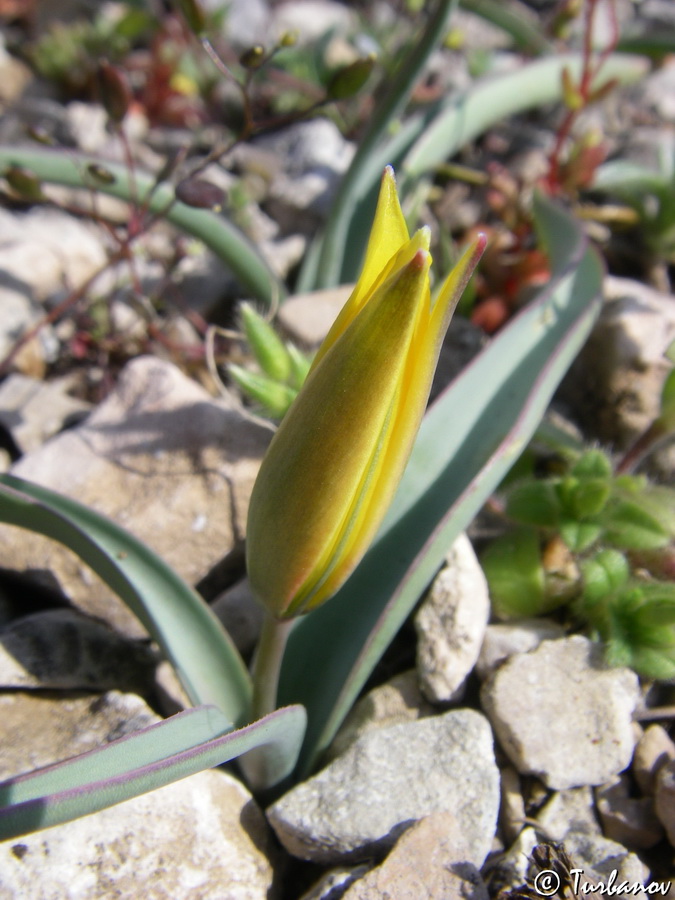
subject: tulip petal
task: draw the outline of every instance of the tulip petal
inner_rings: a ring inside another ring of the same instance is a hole
[[[404,414],[426,404],[445,335],[456,307],[485,248],[487,239],[481,232],[468,246],[447,277],[437,294],[428,316],[420,324],[419,333],[415,335],[414,348],[408,360],[408,374],[405,379],[408,389],[403,406]]]
[[[390,263],[395,254],[409,242],[409,234],[398,197],[393,169],[389,165],[384,170],[377,206],[361,273],[355,287],[314,358],[312,367],[316,366],[325,353],[335,342],[358,314],[371,294],[391,273]]]
[[[281,424],[262,465],[252,494],[247,543],[249,550],[249,578],[258,597],[278,618],[300,614],[323,602],[345,579],[367,547],[364,535],[372,536],[384,515],[400,474],[388,467],[403,469],[407,456],[397,465],[388,453],[386,479],[381,479],[383,452],[388,445],[390,425],[393,421],[409,350],[422,310],[429,302],[428,282],[429,254],[424,250],[416,250],[411,260],[382,286],[310,375],[297,400]]]
[[[409,239],[409,232],[400,206],[393,169],[388,165],[384,171],[374,219],[370,234],[362,270],[357,283],[357,289],[361,289],[364,294],[371,291],[392,257]]]
[[[486,243],[480,235],[462,257],[432,303],[429,283],[430,257],[430,230],[422,228],[410,239],[399,203],[391,168],[384,173],[376,215],[360,279],[315,358],[305,384],[281,424],[264,459],[251,497],[247,536],[248,571],[253,591],[275,617],[282,619],[307,613],[334,594],[360,561],[382,521],[400,481],[423,416],[443,338],[458,299]]]
[[[405,466],[424,415],[444,337],[457,304],[485,247],[486,241],[485,235],[479,234],[464,252],[440,289],[432,309],[430,301],[424,305],[406,362],[394,421],[392,422],[390,447],[383,456],[382,465],[387,472],[397,468],[399,459],[403,457]]]

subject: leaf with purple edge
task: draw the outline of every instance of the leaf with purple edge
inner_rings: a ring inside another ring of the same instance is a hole
[[[271,746],[274,752],[268,755],[272,768],[268,773],[270,784],[279,783],[294,767],[305,730],[306,716],[303,707],[293,706],[280,709],[246,727],[233,732],[227,718],[216,707],[205,706],[187,711],[109,744],[79,756],[0,783],[0,840],[10,839],[87,815],[229,761],[261,746]]]
[[[191,700],[196,704],[212,703],[218,706],[234,725],[247,721],[251,692],[250,678],[241,657],[220,622],[200,596],[188,585],[153,551],[134,536],[105,516],[53,491],[10,475],[0,475],[0,520],[42,534],[63,544],[76,553],[107,584],[112,588],[144,625],[173,665]]]

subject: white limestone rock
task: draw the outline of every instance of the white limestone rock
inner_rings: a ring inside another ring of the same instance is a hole
[[[376,687],[359,700],[351,710],[327,751],[326,757],[329,761],[340,755],[360,737],[375,728],[385,728],[408,721],[412,721],[433,714],[435,710],[425,699],[420,692],[416,671],[410,670],[399,674],[385,683]]]
[[[371,731],[363,736],[342,755],[313,777],[289,791],[267,810],[268,818],[283,845],[292,854],[301,858],[329,864],[362,859],[390,848],[409,824],[433,812],[452,811],[457,818],[458,826],[474,849],[479,866],[489,851],[495,830],[499,803],[499,773],[494,760],[491,731],[485,718],[473,710],[455,710],[442,715]]]
[[[79,690],[106,690],[115,689],[140,693],[152,683],[158,658],[144,644],[127,640],[105,625],[75,610],[63,608],[43,611],[16,619],[0,630],[0,687],[15,689],[39,688]]]
[[[536,821],[541,825],[542,833],[553,841],[560,842],[572,831],[579,833],[600,834],[601,830],[595,817],[593,793],[590,787],[586,786],[553,792],[550,798],[538,811],[536,815]]]
[[[257,470],[272,433],[265,425],[248,418],[232,399],[213,400],[202,387],[188,379],[172,363],[141,356],[124,367],[116,388],[81,426],[63,433],[12,466],[12,474],[60,492],[114,519],[148,544],[190,583],[195,583],[244,540],[248,502]],[[0,529],[0,565],[18,570],[43,569],[51,570],[68,596],[78,607],[135,638],[146,634],[127,607],[65,548],[40,536],[5,526]]]
[[[655,811],[653,797],[632,797],[630,780],[626,775],[622,775],[612,781],[595,789],[596,806],[602,823],[605,836],[632,849],[645,849],[655,846],[663,837],[663,829]]]
[[[575,409],[580,411],[584,426],[604,443],[624,447],[638,436],[658,414],[660,393],[670,366],[664,354],[675,337],[675,299],[644,284],[626,278],[608,277],[603,281],[606,300],[599,319],[588,341],[563,385],[563,394],[571,396],[577,390]]]
[[[654,723],[649,725],[641,736],[636,746],[632,764],[632,772],[642,793],[648,796],[653,796],[655,789],[656,778],[661,767],[670,761],[675,761],[675,744],[665,729],[660,725]]]
[[[222,771],[204,771],[181,781],[78,820],[0,844],[0,900],[18,900],[29,897],[65,900],[117,900],[121,897],[151,897],[155,900],[176,900],[191,897],[207,900],[264,900],[278,896],[273,867],[271,838],[262,814],[243,785]]]
[[[506,754],[520,773],[536,775],[550,788],[561,790],[586,785],[599,785],[609,780],[629,765],[636,739],[632,726],[632,713],[639,700],[639,684],[636,674],[627,668],[608,668],[603,661],[601,647],[580,635],[560,640],[545,641],[533,652],[511,656],[484,684],[481,693],[482,705]]]
[[[287,299],[279,309],[278,322],[292,340],[310,350],[317,350],[352,292],[353,285],[344,285],[338,287],[295,295]]]
[[[476,666],[476,673],[481,680],[485,680],[489,674],[511,656],[517,653],[525,653],[536,648],[544,640],[550,640],[564,637],[564,628],[558,623],[543,618],[541,619],[524,619],[509,623],[491,624],[487,626]]]
[[[27,212],[19,214],[0,209],[0,269],[3,283],[24,291],[26,295],[39,302],[62,299],[67,291],[66,285],[78,287],[105,263],[106,255],[101,236],[94,225],[79,220],[61,210],[44,207],[36,207]]]
[[[643,883],[647,880],[650,874],[649,870],[636,854],[630,852],[621,844],[597,834],[589,834],[584,832],[570,831],[565,839],[565,848],[573,860],[576,866],[584,869],[584,878],[591,880],[600,880],[606,884],[613,871],[616,883],[626,881],[630,884]]]
[[[296,232],[312,235],[313,229],[327,217],[344,173],[348,168],[356,149],[354,144],[346,140],[333,122],[323,117],[292,125],[276,133],[263,136],[256,140],[255,146],[285,161],[284,169],[279,171],[270,186],[265,206],[272,218],[278,222],[283,233]]]
[[[64,428],[82,420],[91,411],[91,404],[69,395],[70,379],[59,379],[47,382],[14,372],[0,386],[0,422],[9,431],[18,450],[24,454],[35,450]]]
[[[664,828],[670,845],[675,847],[675,760],[672,760],[660,768],[656,781],[655,792],[655,805],[656,813]]]
[[[417,634],[417,665],[422,691],[431,702],[447,702],[457,697],[467,677],[476,663],[490,615],[490,601],[487,582],[468,537],[461,534],[446,557],[446,565],[437,576],[416,614],[414,621]]]
[[[477,849],[470,843],[452,812],[435,812],[421,819],[404,832],[382,864],[372,870],[347,889],[342,900],[388,900],[392,898],[424,898],[428,900],[488,900],[488,891],[475,862]]]

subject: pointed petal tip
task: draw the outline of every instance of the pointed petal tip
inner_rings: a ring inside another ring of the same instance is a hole
[[[486,233],[482,232],[475,234],[465,250],[464,256],[467,266],[468,279],[478,264],[486,249],[488,242],[488,237]]]
[[[482,255],[486,248],[488,242],[488,238],[486,232],[478,232],[475,239],[475,252],[477,256]]]
[[[412,258],[409,264],[411,268],[421,271],[430,264],[430,254],[428,250],[424,249],[419,249]]]

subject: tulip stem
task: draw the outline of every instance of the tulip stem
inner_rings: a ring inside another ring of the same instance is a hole
[[[266,611],[253,668],[253,684],[252,717],[254,721],[276,709],[277,695],[280,670],[285,648],[289,634],[294,623],[294,619],[279,620]]]

